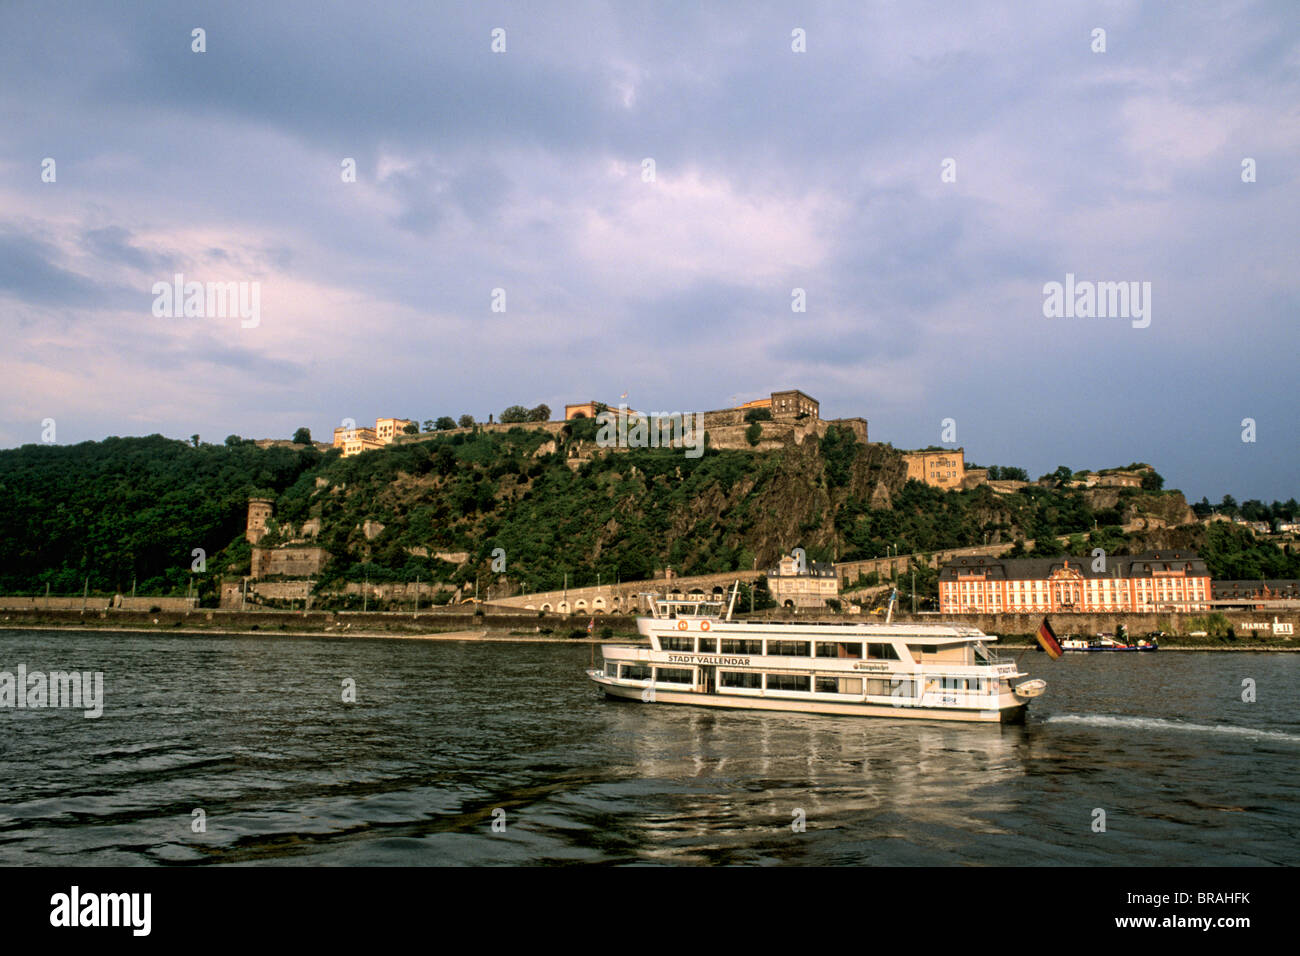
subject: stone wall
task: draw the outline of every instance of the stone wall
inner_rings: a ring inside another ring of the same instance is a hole
[[[419,634],[434,631],[486,630],[523,632],[529,634],[551,631],[552,635],[568,637],[573,629],[585,631],[585,622],[559,616],[507,610],[478,614],[463,608],[396,612],[300,611],[249,608],[245,610],[202,609],[160,612],[99,610],[82,613],[78,610],[14,610],[8,614],[0,613],[0,626],[15,628],[26,624],[37,625],[141,627],[153,630],[155,621],[159,629],[169,628],[253,629],[271,637],[277,632],[314,632],[324,635],[341,636],[353,629],[360,638],[374,631]],[[611,616],[602,619],[596,634],[607,625],[626,632],[634,627],[630,618]]]
[[[501,423],[482,423],[469,428],[456,428],[433,432],[423,432],[413,435],[399,435],[393,440],[392,444],[404,444],[434,440],[439,437],[460,434],[472,434],[476,428],[489,432],[507,432],[514,428],[522,428],[526,430],[544,431],[556,436],[568,423],[564,421],[551,421],[547,422]]]
[[[0,596],[0,608],[19,610],[23,609],[80,610],[84,607],[88,610],[118,609],[147,611],[156,606],[167,611],[185,610],[197,606],[197,598],[119,595],[110,597],[100,596],[54,596],[48,597]]]
[[[883,579],[907,573],[913,559],[922,560],[930,567],[937,568],[956,557],[967,556],[999,556],[1011,547],[1010,543],[1003,542],[982,546],[948,549],[925,555],[912,555],[908,554],[870,559],[839,562],[835,563],[836,574],[841,580],[856,581],[859,575],[865,575],[875,572]]]
[[[738,450],[776,450],[788,443],[801,443],[809,433],[824,435],[828,427],[833,424],[850,429],[861,442],[868,443],[868,421],[859,417],[831,420],[809,417],[798,421],[786,420],[760,422],[763,432],[759,445],[751,446],[743,434],[750,424],[743,420],[747,410],[738,408],[703,412],[704,429],[709,433],[709,444],[711,448]],[[560,421],[511,424],[482,424],[474,427],[484,430],[504,432],[516,427],[547,432],[556,436],[569,422]],[[397,436],[395,444],[428,441],[440,436],[471,433],[474,429],[457,428],[439,432]],[[584,446],[569,463],[571,467],[578,467],[592,455]],[[624,447],[612,447],[601,451],[626,451]]]
[[[835,425],[848,429],[854,433],[858,440],[865,444],[869,443],[868,432],[868,420],[858,417],[830,420],[819,420],[819,435],[825,434],[826,426]]]
[[[750,570],[691,576],[675,576],[669,581],[662,579],[625,582],[614,585],[605,585],[490,598],[492,607],[531,610],[548,609],[556,613],[611,613],[632,609],[637,612],[648,612],[649,604],[641,595],[647,593],[662,594],[670,588],[685,594],[696,588],[711,595],[716,587],[727,595],[736,580],[749,583],[765,576],[765,572]]]
[[[801,443],[805,435],[790,422],[760,422],[761,434],[757,444],[751,446],[746,435],[750,426],[746,424],[706,427],[708,448],[720,450],[742,450],[765,451],[778,450],[789,443]]]
[[[253,547],[251,559],[251,577],[258,578],[279,575],[289,577],[302,577],[316,575],[329,559],[329,552],[323,548],[315,547],[291,547],[271,549]]]

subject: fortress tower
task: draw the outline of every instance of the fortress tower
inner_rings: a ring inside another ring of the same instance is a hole
[[[246,538],[250,544],[256,545],[266,534],[266,524],[273,511],[273,503],[272,499],[256,498],[249,498],[248,513],[246,529]]]

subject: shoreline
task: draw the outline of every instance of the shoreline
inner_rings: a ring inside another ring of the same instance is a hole
[[[366,639],[435,640],[474,642],[587,644],[626,643],[632,639],[589,637],[573,638],[564,636],[491,633],[491,629],[478,629],[420,633],[342,629],[323,631],[258,630],[219,628],[190,628],[117,625],[88,626],[84,625],[18,625],[0,624],[0,631],[62,631],[143,634],[172,634],[190,636],[203,636],[208,635],[276,638],[287,637],[357,638]]]
[[[558,635],[516,634],[491,628],[462,629],[449,631],[411,632],[360,629],[302,630],[261,630],[220,628],[135,625],[87,625],[13,624],[2,622],[0,631],[61,631],[184,635],[189,636],[211,635],[253,637],[306,637],[451,641],[497,643],[546,643],[579,645],[596,644],[649,644],[638,636],[602,638],[594,636],[577,638]],[[1065,652],[1069,654],[1082,653],[1156,653],[1167,652],[1292,653],[1300,652],[1300,646],[1276,646],[1255,644],[1234,646],[1162,644],[1156,652]],[[1033,650],[1037,644],[1015,644],[998,642],[995,649],[1021,652]]]
[[[1161,644],[1156,651],[1064,651],[1063,655],[1107,653],[1131,654],[1142,653],[1151,654],[1169,651],[1178,652],[1246,652],[1289,653],[1300,652],[1300,646],[1273,646],[1256,644],[1237,646],[1183,645]],[[1036,645],[1004,644],[999,642],[993,649],[1025,651],[1033,649]]]

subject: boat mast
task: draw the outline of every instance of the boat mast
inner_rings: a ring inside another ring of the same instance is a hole
[[[730,621],[732,617],[732,613],[736,599],[738,594],[739,580],[737,579],[734,585],[725,620]]]
[[[891,593],[885,621],[886,625],[892,622],[892,616],[897,595],[896,588]]]

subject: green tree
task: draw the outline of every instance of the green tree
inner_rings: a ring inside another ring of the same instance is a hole
[[[464,414],[460,416],[458,423],[460,428],[472,428],[475,424],[475,420],[473,416],[469,414]]]
[[[757,422],[753,422],[745,429],[745,438],[751,446],[756,446],[760,440],[762,435],[762,426]]]
[[[1142,489],[1150,491],[1158,491],[1162,489],[1164,481],[1162,476],[1152,469],[1144,472],[1141,482]]]
[[[540,404],[528,412],[528,420],[532,422],[545,422],[550,420],[552,412],[549,406],[545,404]]]
[[[449,416],[440,416],[434,424],[436,430],[451,430],[457,427],[456,420]]]
[[[849,429],[831,425],[827,430],[821,442],[821,447],[828,483],[832,488],[847,485],[852,475],[853,463],[859,450],[855,434]]]
[[[507,408],[501,413],[500,420],[503,423],[511,424],[527,422],[529,419],[529,410],[520,405],[514,405]]]
[[[413,421],[404,426],[403,431],[404,434],[416,434],[420,431],[418,427]]]
[[[1268,516],[1268,510],[1261,500],[1255,499],[1249,499],[1241,503],[1240,511],[1241,517],[1249,521],[1260,521],[1267,520]]]
[[[1063,485],[1072,480],[1074,473],[1072,469],[1064,465],[1060,465],[1056,470],[1040,479],[1054,481],[1059,485]]]
[[[1036,537],[1032,553],[1033,557],[1055,557],[1066,553],[1064,548],[1054,535],[1041,535]]]
[[[294,433],[292,441],[297,444],[311,444],[312,440],[310,430],[305,427],[300,427]]]

